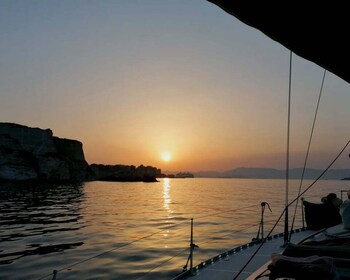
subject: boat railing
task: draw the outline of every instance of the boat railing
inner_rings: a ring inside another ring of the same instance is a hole
[[[276,221],[273,219],[266,220],[265,215],[266,205],[271,213],[272,211],[268,202],[261,202],[261,216],[258,229],[257,236],[251,239],[251,242],[246,243],[238,246],[227,251],[221,253],[209,259],[200,262],[199,265],[193,266],[193,262],[194,248],[200,247],[193,243],[193,219],[191,219],[191,231],[189,256],[185,266],[183,267],[183,271],[171,280],[179,280],[184,278],[190,275],[196,275],[200,269],[205,267],[206,265],[211,264],[219,260],[229,257],[229,255],[234,254],[242,250],[256,245],[261,243],[265,239],[264,232],[264,225],[274,225]],[[301,204],[302,218],[302,227],[292,231],[292,233],[302,231],[300,230],[305,230],[304,213],[303,208],[303,204]],[[267,236],[267,239],[270,240],[281,237],[285,233],[280,233],[276,234]],[[189,270],[187,267],[190,259],[190,265]],[[256,224],[252,226],[258,226]]]

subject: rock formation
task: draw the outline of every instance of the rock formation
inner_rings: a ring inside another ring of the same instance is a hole
[[[154,167],[140,165],[139,167],[124,165],[111,165],[94,164],[90,165],[95,174],[95,180],[106,181],[136,181],[153,182],[158,181],[155,179],[161,175],[161,170]]]
[[[73,140],[63,139],[54,136],[50,129],[31,128],[26,126],[10,123],[0,123],[0,180],[7,181],[41,180],[46,181],[83,181],[92,178],[92,172],[89,166],[85,160],[81,142]]]
[[[79,141],[55,137],[50,129],[31,128],[26,126],[12,123],[0,123],[0,181],[62,181],[77,182],[97,180],[112,181],[134,181],[155,182],[157,177],[161,176],[161,170],[154,167],[140,165],[139,167],[123,165],[101,165],[93,164],[89,166],[84,157],[83,146]]]

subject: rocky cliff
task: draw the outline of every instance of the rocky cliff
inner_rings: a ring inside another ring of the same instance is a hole
[[[0,181],[65,181],[76,182],[96,180],[115,181],[137,181],[154,182],[161,174],[161,170],[154,167],[140,165],[139,167],[124,165],[104,165],[92,164],[90,167],[85,160],[82,143],[76,140],[64,139],[54,136],[50,129],[33,128],[13,123],[0,123]]]
[[[55,137],[50,129],[31,128],[26,126],[10,123],[0,123],[0,180],[7,181],[41,180],[46,181],[84,181],[92,178],[93,174],[89,166],[85,160],[81,141],[72,140]]]

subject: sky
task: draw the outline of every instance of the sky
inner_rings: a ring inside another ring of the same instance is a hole
[[[90,163],[138,165],[142,164],[155,166],[164,170],[193,172],[207,170],[224,171],[239,167],[268,167],[284,169],[286,160],[288,83],[289,71],[289,50],[255,29],[244,24],[211,3],[201,0],[177,0],[172,1],[150,0],[59,0],[0,0],[0,122],[11,122],[44,129],[50,128],[55,136],[82,141],[86,160]],[[349,139],[350,99],[349,84],[332,74],[327,72],[307,167],[326,168]],[[291,110],[290,167],[302,167],[309,138],[324,69],[294,54],[293,59]],[[349,148],[332,167],[350,168]],[[161,154],[167,151],[171,156],[170,161],[163,161]]]

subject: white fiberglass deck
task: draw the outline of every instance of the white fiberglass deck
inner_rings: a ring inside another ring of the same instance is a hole
[[[206,262],[205,266],[199,266],[196,275],[186,277],[185,279],[202,280],[232,280],[246,263],[259,246],[259,243],[229,254],[224,253],[217,261],[211,262],[210,260]],[[248,278],[253,279],[264,270],[262,269],[259,274],[255,272],[270,260],[271,254],[276,253],[281,253],[283,242],[283,234],[274,236],[271,240],[267,240],[265,243],[253,259],[237,279],[246,279]],[[294,233],[290,242],[297,243],[315,232],[307,230]]]

